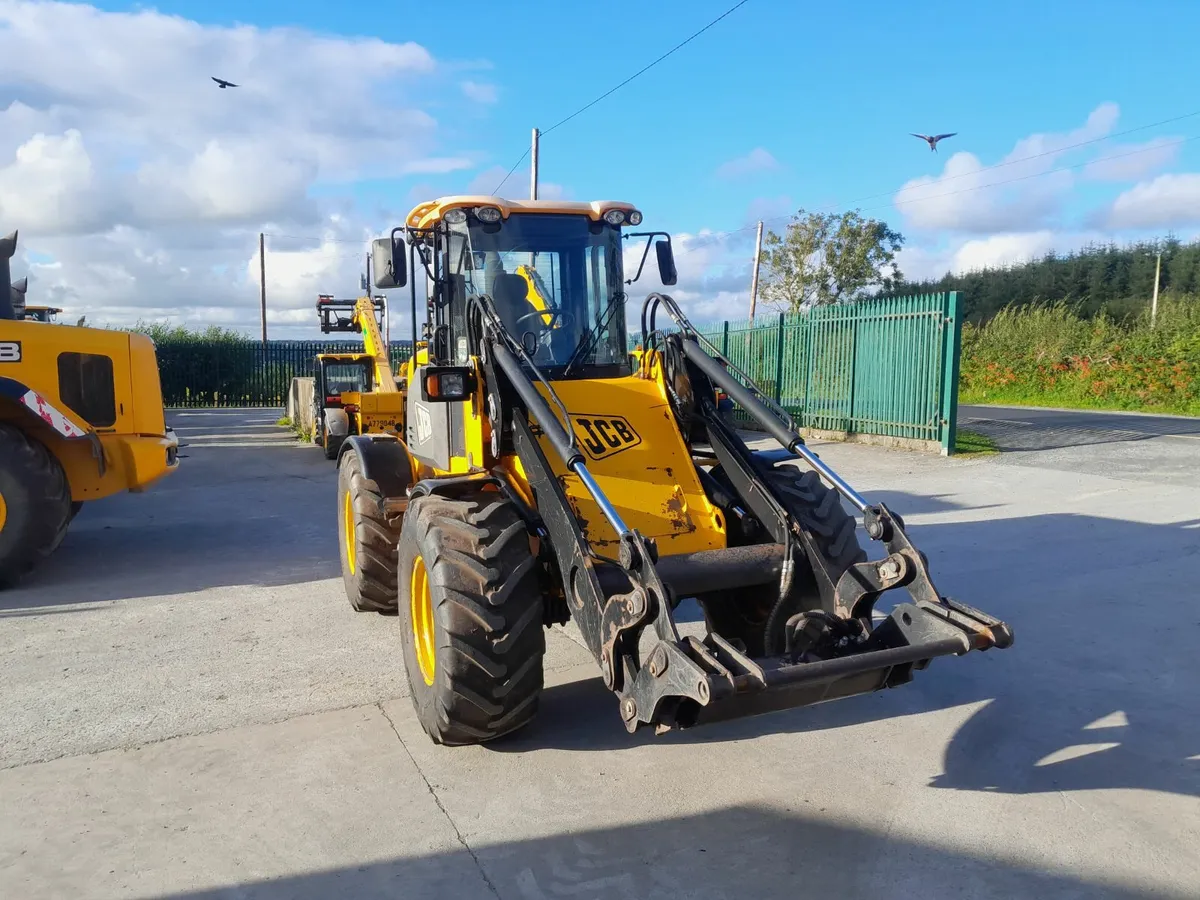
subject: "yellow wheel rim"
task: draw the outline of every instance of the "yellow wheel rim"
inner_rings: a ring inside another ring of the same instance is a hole
[[[343,506],[343,513],[346,555],[349,571],[351,575],[355,574],[356,568],[356,546],[355,533],[354,512],[351,492],[346,490]]]
[[[427,570],[422,557],[418,555],[414,561],[410,582],[410,606],[417,660],[423,679],[427,685],[433,685],[436,668],[435,645],[435,633],[432,604]]]
[[[7,516],[7,510],[6,503],[2,494],[0,494],[0,531],[3,531]]]

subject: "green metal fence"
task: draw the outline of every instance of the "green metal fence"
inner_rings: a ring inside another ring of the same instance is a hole
[[[957,292],[872,300],[820,308],[750,327],[726,323],[701,329],[705,336],[804,428],[941,444],[944,452],[953,453],[962,326]],[[313,375],[313,358],[317,352],[362,352],[361,343],[305,341],[215,343],[167,341],[157,347],[165,403],[173,407],[283,406],[292,377]],[[393,367],[409,357],[409,342],[391,343]],[[641,335],[630,335],[632,348]]]
[[[323,352],[362,353],[362,342],[329,341],[210,342],[192,341],[173,342],[168,341],[157,344],[156,349],[165,404],[170,407],[277,407],[285,405],[288,391],[293,377],[313,376],[314,355]],[[394,369],[410,355],[410,342],[391,342],[390,355]]]
[[[940,444],[944,453],[953,453],[956,418],[961,337],[961,322],[957,292],[879,299],[818,308],[802,314],[778,316],[771,322],[750,327],[726,323],[699,329],[736,366],[752,377],[761,389],[788,412],[800,427],[860,435],[872,435]],[[749,421],[739,409],[734,417]]]

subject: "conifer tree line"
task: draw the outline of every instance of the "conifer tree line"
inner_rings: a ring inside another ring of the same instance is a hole
[[[1162,252],[1159,295],[1200,295],[1200,239],[1185,243],[1172,236],[1157,242],[1144,241],[1120,246],[1115,243],[1089,245],[1061,255],[1051,250],[1035,261],[956,274],[948,273],[936,280],[900,280],[887,291],[893,296],[958,290],[967,321],[978,323],[988,321],[1005,307],[1064,302],[1088,318],[1103,312],[1120,319],[1145,309],[1153,290],[1157,253]]]

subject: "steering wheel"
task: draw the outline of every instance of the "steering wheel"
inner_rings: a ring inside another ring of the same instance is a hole
[[[551,323],[543,323],[543,327],[548,329],[553,326],[554,322],[559,319],[563,319],[563,325],[569,327],[574,321],[574,317],[571,312],[556,308],[523,314],[515,320],[514,325],[519,326],[527,320],[547,316],[551,317]]]

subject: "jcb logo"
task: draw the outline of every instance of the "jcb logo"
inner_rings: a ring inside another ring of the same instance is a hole
[[[576,432],[586,452],[592,459],[599,460],[635,446],[641,443],[641,439],[624,417],[618,416],[572,415],[572,419]]]
[[[0,363],[5,362],[21,362],[21,341],[2,341],[0,344]]]

